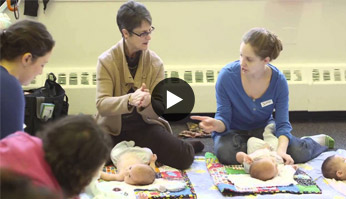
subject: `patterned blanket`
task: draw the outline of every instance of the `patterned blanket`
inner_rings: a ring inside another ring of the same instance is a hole
[[[238,165],[224,165],[220,163],[215,155],[211,153],[207,152],[205,155],[206,163],[207,168],[212,179],[215,185],[218,189],[223,195],[239,195],[260,194],[258,193],[265,194],[283,193],[302,194],[310,194],[312,193],[317,194],[321,194],[321,190],[316,184],[310,176],[303,171],[299,169],[295,172],[294,178],[297,183],[296,185],[282,186],[261,187],[251,188],[240,188],[236,186],[228,180],[228,174],[244,174],[245,172],[242,166]]]
[[[166,166],[158,167],[157,174],[157,178],[153,185],[143,186],[130,186],[123,182],[117,184],[120,188],[112,190],[122,190],[120,189],[125,188],[131,187],[135,194],[138,195],[141,191],[147,194],[149,198],[154,199],[171,199],[180,198],[193,199],[197,198],[195,191],[185,171],[178,170],[171,167]],[[178,182],[185,182],[185,188],[174,191],[172,186]],[[108,166],[103,169],[109,173],[115,173],[117,169],[113,166]]]

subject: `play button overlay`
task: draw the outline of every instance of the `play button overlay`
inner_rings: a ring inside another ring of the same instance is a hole
[[[152,92],[152,96],[151,101],[154,111],[160,116],[169,121],[178,121],[183,119],[187,117],[191,112],[194,106],[195,101],[195,97],[192,89],[188,83],[181,79],[177,78],[166,78],[158,83]]]
[[[167,91],[166,95],[167,97],[166,101],[167,99],[166,107],[167,105],[166,109],[167,109],[178,103],[183,100],[183,99],[174,94],[167,90],[166,93]]]

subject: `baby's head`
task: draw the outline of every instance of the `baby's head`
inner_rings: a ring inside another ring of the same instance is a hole
[[[278,173],[277,164],[276,164],[274,159],[269,157],[267,158],[263,158],[258,160],[254,160],[251,165],[250,168],[249,172],[251,177],[264,181],[269,180],[275,177]]]
[[[125,172],[124,181],[125,182],[132,185],[147,185],[153,183],[156,177],[155,172],[153,168],[146,164],[132,164],[134,165],[129,166],[128,170]]]
[[[323,163],[321,168],[323,176],[326,178],[333,178],[336,180],[346,180],[346,158],[337,155],[333,155],[333,156],[328,157]]]

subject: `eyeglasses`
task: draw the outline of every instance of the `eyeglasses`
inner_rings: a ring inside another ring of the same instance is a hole
[[[151,34],[155,29],[153,26],[149,29],[148,33],[147,31],[143,32],[140,34],[138,34],[132,31],[129,31],[129,32],[134,34],[139,37],[144,38]]]

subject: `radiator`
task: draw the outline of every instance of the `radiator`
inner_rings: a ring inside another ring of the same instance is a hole
[[[346,64],[326,64],[320,65],[312,64],[288,65],[279,68],[284,74],[288,82],[290,94],[290,101],[289,103],[290,111],[346,111]],[[63,87],[66,91],[70,105],[69,114],[96,114],[95,102],[96,84],[96,78],[95,67],[75,68],[68,67],[64,68],[49,68],[47,67],[42,75],[38,76],[30,85],[23,87],[24,89],[39,87],[43,85],[48,73],[52,72],[57,76],[57,80]],[[223,66],[175,66],[165,66],[165,77],[177,77],[183,79],[190,84],[194,91],[195,97],[195,104],[192,113],[214,113],[216,109],[215,88],[215,84],[219,71]]]

